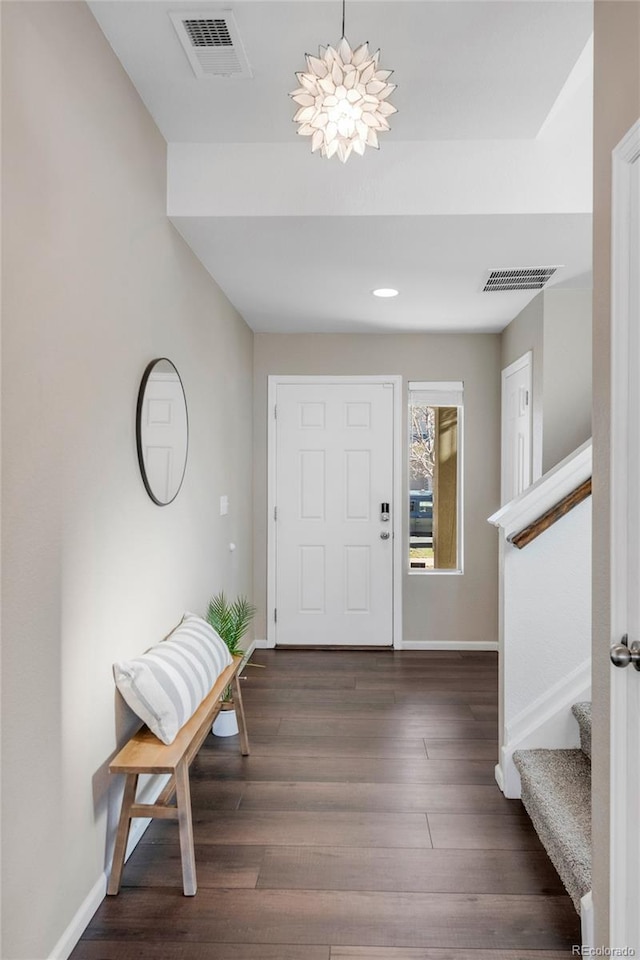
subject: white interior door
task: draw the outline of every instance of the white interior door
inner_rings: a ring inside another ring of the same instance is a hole
[[[502,430],[501,501],[502,505],[507,504],[525,490],[532,483],[532,353],[529,352],[502,371]]]
[[[275,637],[279,645],[391,645],[393,641],[393,385],[388,383],[290,383],[277,385],[275,505],[276,515]],[[389,503],[389,520],[381,519],[381,504]]]
[[[611,513],[612,517],[611,596],[612,642],[616,643],[627,633],[629,644],[640,641],[640,124],[640,120],[613,152],[612,295],[612,388]],[[610,921],[610,945],[616,947],[630,947],[640,957],[640,828],[638,817],[640,793],[640,674],[630,665],[624,669],[611,668],[611,772],[610,809],[611,845]]]

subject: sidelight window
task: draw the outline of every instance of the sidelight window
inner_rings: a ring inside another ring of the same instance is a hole
[[[409,382],[409,490],[408,501],[409,523],[409,567],[411,572],[462,572],[462,512],[461,508],[463,383],[458,381],[442,382],[415,382]]]

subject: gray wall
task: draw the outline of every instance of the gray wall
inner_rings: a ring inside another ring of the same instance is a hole
[[[337,375],[398,374],[403,376],[405,391],[408,380],[463,380],[465,388],[464,441],[464,575],[404,575],[404,640],[409,641],[497,641],[497,532],[485,520],[499,506],[500,394],[500,337],[496,335],[297,335],[257,334],[254,339],[254,439],[255,595],[259,610],[255,636],[265,637],[266,573],[267,378],[269,374],[292,375]],[[403,484],[407,490],[407,457],[404,464]]]
[[[591,436],[592,369],[592,292],[589,288],[572,289],[553,288],[540,292],[530,303],[502,332],[502,369],[531,349],[533,356],[532,388],[533,396],[533,480],[538,479]]]
[[[530,350],[533,354],[532,385],[533,400],[532,421],[532,479],[536,481],[542,474],[543,450],[543,384],[544,302],[542,293],[536,296],[514,319],[503,331],[501,337],[501,366],[503,370]]]
[[[138,654],[169,631],[187,608],[200,612],[216,589],[251,591],[252,526],[251,522],[252,334],[177,234],[165,215],[165,144],[85,3],[2,3],[3,183],[3,406],[2,835],[2,958],[46,958],[105,868],[110,756],[131,727],[131,716],[116,696],[110,667],[114,660]],[[175,503],[160,509],[147,497],[138,470],[134,429],[137,389],[148,360],[163,355],[174,359],[185,384],[191,428],[189,460],[184,486]],[[220,519],[217,500],[222,492],[231,495],[231,514]],[[231,539],[239,545],[232,559],[227,548]]]
[[[544,292],[544,309],[543,402],[544,412],[543,435],[543,473],[550,469],[591,437],[592,371],[592,289],[551,289]]]
[[[593,623],[593,751],[592,769],[593,817],[593,887],[596,922],[596,944],[608,944],[609,868],[609,682],[610,670],[608,648],[611,641],[610,624],[610,508],[610,371],[611,349],[610,313],[611,211],[611,151],[640,115],[640,3],[613,0],[595,2],[594,60],[595,66],[594,91],[594,239],[593,426],[594,451],[593,492]]]

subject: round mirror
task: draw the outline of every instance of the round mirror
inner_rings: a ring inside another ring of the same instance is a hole
[[[142,477],[149,496],[157,505],[165,505],[173,501],[179,492],[185,474],[188,446],[188,420],[186,400],[181,379],[175,366],[165,357],[151,362],[146,369],[142,379],[138,397],[136,430],[138,455]]]

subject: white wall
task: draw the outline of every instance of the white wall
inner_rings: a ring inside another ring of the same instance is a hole
[[[521,550],[509,541],[592,476],[592,443],[587,442],[490,519],[500,528],[500,686],[499,711],[500,767],[497,778],[507,797],[520,797],[520,781],[511,759],[514,749],[567,747],[578,745],[578,728],[571,716],[571,704],[590,697],[591,615],[591,497],[581,503]]]
[[[513,647],[505,652],[505,723],[509,723],[590,656],[591,618],[591,499],[576,507],[549,530],[522,550],[507,544],[509,557],[505,559],[505,634],[514,641]]]
[[[330,168],[319,164],[310,169],[297,143],[261,143],[258,151],[253,143],[172,143],[169,150],[168,209],[172,217],[240,216],[415,215],[507,215],[515,213],[590,213],[591,162],[587,149],[591,135],[588,115],[572,129],[560,124],[537,141],[534,152],[528,140],[413,140],[408,154],[403,143],[389,140],[377,158],[375,178],[362,179],[360,168],[347,165],[343,176],[336,178]],[[278,184],[286,184],[286,191],[278,189]]]
[[[501,731],[501,767],[506,797],[520,797],[519,777],[511,761],[512,751],[519,749],[575,747],[579,745],[578,727],[571,713],[572,703],[590,699],[591,633],[591,501],[590,497],[521,551],[505,543],[502,685],[504,691],[503,720]]]
[[[111,662],[140,652],[167,633],[186,609],[202,611],[210,594],[219,589],[252,591],[251,452],[252,334],[167,220],[165,213],[165,145],[86,5],[79,3],[2,3],[3,181],[3,620],[2,624],[3,870],[2,957],[6,960],[46,958],[104,869],[110,757],[131,726],[131,717],[115,695]],[[165,354],[175,362],[184,380],[190,419],[190,452],[184,487],[174,504],[160,509],[147,496],[138,471],[134,427],[137,389],[148,360]],[[219,518],[218,496],[230,494],[230,515]],[[231,539],[239,545],[232,558],[227,549]]]
[[[595,912],[595,944],[608,944],[609,872],[609,685],[610,667],[608,649],[611,642],[610,619],[610,444],[610,384],[611,340],[610,327],[611,201],[611,151],[640,115],[640,3],[612,0],[596,0],[594,16],[594,138],[594,245],[593,412],[594,465],[593,488],[594,543],[593,568],[593,735],[592,780],[593,806],[593,896]]]
[[[497,534],[485,520],[499,505],[500,338],[497,334],[443,335],[257,334],[254,339],[254,437],[255,595],[259,610],[255,636],[266,638],[266,526],[267,378],[269,374],[292,375],[334,375],[402,374],[404,391],[409,380],[464,380],[464,575],[404,574],[404,641],[409,642],[497,642]],[[407,489],[408,453],[403,466],[403,489]]]

